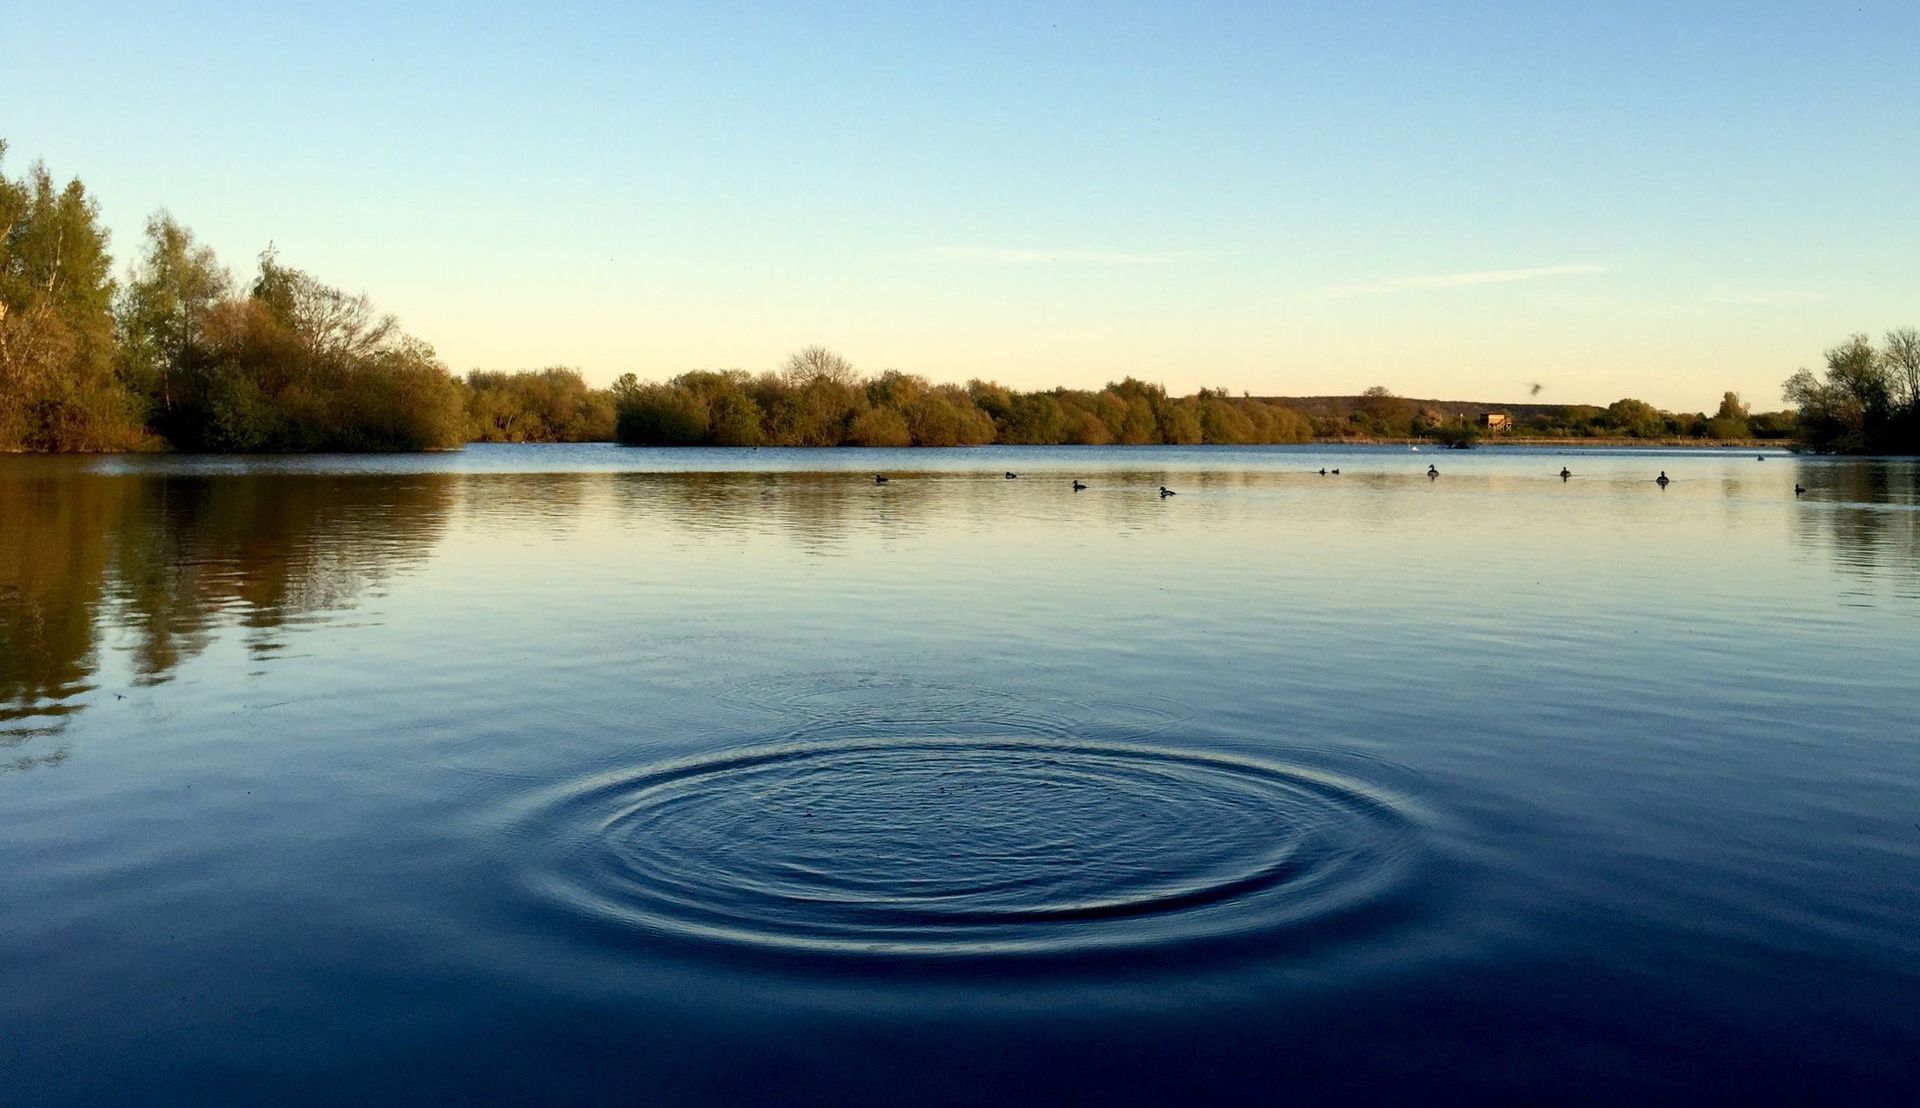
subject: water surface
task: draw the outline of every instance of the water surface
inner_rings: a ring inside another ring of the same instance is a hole
[[[0,1104],[502,1101],[661,1103],[1273,1102],[1284,1097],[1515,1100],[1778,1096],[1906,1100],[1920,1082],[1920,471],[1911,463],[1696,451],[1080,448],[883,451],[660,451],[506,446],[410,457],[0,459]]]

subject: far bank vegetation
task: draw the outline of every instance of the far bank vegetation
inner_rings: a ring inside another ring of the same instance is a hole
[[[1755,413],[1729,392],[1714,413],[1671,413],[1630,397],[1607,405],[1482,405],[1402,398],[1379,386],[1354,397],[1259,397],[1215,387],[1182,397],[1131,376],[1098,389],[1014,390],[985,379],[946,385],[895,370],[866,375],[823,346],[807,347],[769,371],[693,371],[656,383],[625,374],[610,389],[593,388],[570,367],[453,375],[429,346],[372,303],[264,250],[251,275],[238,280],[186,226],[164,211],[152,215],[125,271],[117,276],[96,200],[77,178],[62,184],[37,162],[19,179],[0,174],[0,451],[381,451],[455,448],[466,442],[619,442],[638,445],[791,446],[909,446],[1301,443],[1316,440],[1436,440],[1471,445],[1488,410],[1507,418],[1497,437],[1725,442],[1799,437],[1809,449],[1852,452],[1920,452],[1920,331],[1892,330],[1878,347],[1861,335],[1827,352],[1825,371],[1801,370],[1784,387],[1798,411]]]

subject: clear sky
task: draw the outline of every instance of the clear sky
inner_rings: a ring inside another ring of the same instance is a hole
[[[41,4],[0,0],[0,128],[15,175],[37,157],[95,189],[124,258],[150,209],[170,208],[243,273],[270,240],[288,262],[378,299],[458,370],[573,364],[598,383],[626,371],[659,378],[691,368],[767,368],[806,343],[832,346],[863,367],[1036,386],[1094,386],[1130,373],[1182,390],[1214,384],[1266,394],[1350,392],[1378,383],[1405,395],[1507,400],[1542,382],[1541,400],[1602,403],[1631,394],[1667,407],[1710,410],[1726,387],[1776,408],[1780,379],[1849,333],[1920,323],[1920,2],[1839,3],[819,4]]]

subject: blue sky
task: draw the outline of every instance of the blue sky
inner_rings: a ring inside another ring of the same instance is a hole
[[[0,0],[0,128],[13,174],[37,157],[95,190],[124,257],[151,209],[170,208],[243,273],[270,240],[287,261],[374,296],[459,369],[575,364],[596,381],[701,368],[766,368],[806,343],[831,345],[863,367],[1027,386],[1094,386],[1123,375],[1268,393],[1352,392],[1376,383],[1408,395],[1507,400],[1539,380],[1542,400],[1603,403],[1630,394],[1670,407],[1711,408],[1726,387],[1777,407],[1780,379],[1847,334],[1920,321],[1920,3],[1161,4],[481,5],[41,5]]]

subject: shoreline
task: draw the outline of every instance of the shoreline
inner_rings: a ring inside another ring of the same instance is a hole
[[[1313,445],[1406,445],[1448,450],[1468,450],[1506,446],[1562,446],[1618,448],[1677,448],[1744,450],[1771,448],[1796,453],[1792,440],[1768,439],[1699,439],[1680,437],[1652,438],[1540,437],[1503,435],[1497,438],[1483,438],[1463,447],[1455,447],[1435,439],[1315,439]]]
[[[1727,440],[1502,436],[1458,447],[1430,438],[1327,438],[1285,443],[996,443],[950,446],[719,446],[703,444],[628,444],[610,440],[500,442],[477,439],[459,446],[411,450],[244,452],[182,451],[167,449],[45,451],[21,449],[0,449],[0,457],[155,457],[278,458],[327,455],[372,456],[459,454],[471,447],[537,447],[605,445],[631,449],[756,451],[760,450],[847,451],[896,450],[974,450],[1004,448],[1051,450],[1201,448],[1240,449],[1255,447],[1315,448],[1320,447],[1416,447],[1452,453],[1507,447],[1556,447],[1602,449],[1689,449],[1712,451],[1774,450],[1788,454],[1811,453],[1786,440],[1759,439]]]

